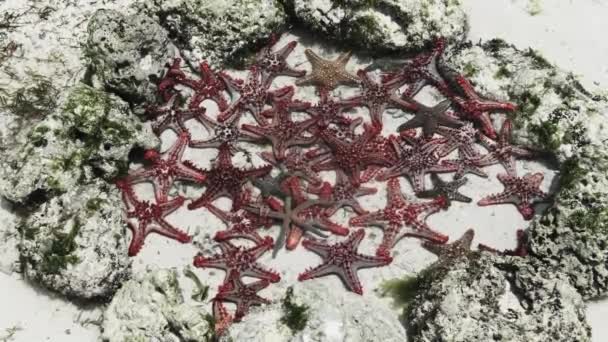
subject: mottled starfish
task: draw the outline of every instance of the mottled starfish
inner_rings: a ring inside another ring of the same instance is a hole
[[[200,121],[208,131],[212,131],[213,135],[209,138],[202,140],[192,140],[190,143],[190,147],[199,148],[219,148],[224,145],[229,147],[231,152],[235,153],[240,150],[237,146],[237,142],[254,142],[258,138],[242,130],[237,127],[239,116],[234,116],[221,123],[213,119],[202,113],[199,117]]]
[[[483,206],[507,203],[511,203],[515,205],[525,220],[531,220],[535,214],[534,203],[547,199],[550,196],[539,188],[544,178],[543,173],[538,173],[528,173],[521,177],[512,176],[507,174],[499,174],[497,177],[503,184],[505,188],[502,193],[490,195],[480,200],[477,205]]]
[[[475,146],[477,138],[477,131],[470,122],[458,128],[438,127],[436,132],[446,138],[446,143],[441,146],[437,149],[437,152],[440,157],[446,156],[455,150],[458,150],[459,155],[469,158],[479,157],[480,155]]]
[[[352,208],[359,215],[367,213],[367,211],[362,207],[357,199],[357,197],[374,194],[378,191],[376,188],[357,186],[353,185],[343,171],[337,170],[336,173],[336,180],[333,186],[327,182],[325,182],[319,187],[308,187],[307,192],[319,195],[319,198],[334,203],[325,210],[325,215],[331,216],[339,209],[347,206]]]
[[[363,295],[363,288],[357,274],[359,269],[366,268],[380,267],[390,264],[393,259],[389,256],[370,256],[359,254],[357,251],[360,243],[365,235],[364,229],[360,229],[355,232],[351,233],[347,239],[341,242],[331,245],[327,243],[315,240],[305,240],[302,245],[308,249],[319,255],[323,258],[323,263],[302,273],[298,277],[299,281],[322,277],[329,274],[334,274],[338,276],[349,290],[360,295]]]
[[[179,95],[174,95],[163,106],[150,106],[146,108],[147,115],[152,118],[152,129],[155,134],[159,136],[166,130],[169,129],[178,134],[188,132],[185,122],[191,119],[195,119],[200,121],[205,112],[205,108],[182,109],[180,104]]]
[[[300,77],[305,75],[307,71],[301,70],[297,70],[289,65],[285,59],[290,55],[297,45],[297,41],[291,41],[281,48],[275,51],[271,50],[280,38],[280,34],[273,34],[268,45],[261,50],[256,56],[255,64],[260,68],[263,73],[263,81],[268,82],[278,75],[282,75],[296,77]]]
[[[241,209],[235,212],[227,212],[218,208],[212,204],[207,204],[206,208],[228,226],[228,229],[217,232],[214,238],[218,242],[230,240],[239,238],[251,240],[257,244],[262,244],[265,239],[259,235],[258,230],[263,227],[269,228],[272,222],[267,218],[263,218],[248,211]],[[249,194],[245,195],[246,199],[242,200],[242,203],[249,203]]]
[[[363,227],[368,226],[378,226],[382,228],[384,232],[383,240],[377,251],[377,255],[382,256],[386,256],[390,255],[390,251],[398,241],[405,237],[415,237],[441,243],[447,242],[448,237],[440,233],[431,230],[425,222],[426,217],[443,209],[447,208],[448,203],[446,197],[441,195],[428,202],[414,202],[409,200],[401,191],[398,179],[390,179],[387,185],[387,192],[388,202],[386,207],[381,210],[351,218],[349,222],[351,225]]]
[[[257,306],[265,304],[270,304],[270,301],[264,298],[260,297],[257,293],[271,284],[268,280],[260,280],[247,284],[243,283],[241,279],[237,278],[232,278],[230,281],[229,286],[221,286],[213,301],[219,301],[230,302],[236,304],[236,310],[234,316],[234,321],[238,322],[248,313],[251,306]]]
[[[443,262],[453,260],[459,257],[469,254],[471,251],[471,247],[473,239],[475,234],[473,229],[468,229],[460,238],[454,241],[449,244],[440,244],[426,241],[422,243],[423,247],[432,253],[438,256],[439,258],[438,262]]]
[[[534,156],[533,152],[523,148],[511,145],[510,142],[511,138],[512,126],[511,121],[507,119],[504,122],[501,128],[497,141],[495,142],[483,135],[480,135],[480,141],[482,145],[488,149],[489,153],[480,158],[478,162],[480,165],[485,166],[501,163],[505,168],[509,176],[516,176],[517,174],[515,162],[515,158],[528,158]]]
[[[262,152],[259,154],[262,159],[272,165],[279,168],[284,173],[294,176],[300,177],[313,184],[320,184],[322,181],[318,173],[313,168],[314,158],[309,158],[300,147],[294,146],[286,151],[284,160],[277,160],[272,152]]]
[[[348,52],[340,55],[337,59],[333,61],[324,59],[319,56],[309,49],[305,49],[305,56],[312,65],[312,69],[311,73],[303,78],[296,81],[296,85],[302,85],[308,83],[312,83],[318,86],[323,91],[331,90],[343,83],[357,83],[360,81],[358,77],[353,75],[346,71],[345,67],[351,57],[352,53]]]

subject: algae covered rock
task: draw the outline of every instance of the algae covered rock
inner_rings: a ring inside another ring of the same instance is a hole
[[[12,146],[2,152],[3,163],[0,167],[0,194],[11,201],[23,204],[38,196],[41,203],[47,198],[68,191],[77,185],[94,178],[110,180],[127,170],[129,153],[136,147],[153,148],[160,143],[149,128],[130,112],[128,105],[117,97],[81,84],[69,89],[55,111],[36,124],[20,133]]]
[[[114,186],[99,180],[86,185],[74,187],[64,194],[55,197],[43,204],[18,226],[21,237],[19,245],[21,265],[26,276],[50,289],[72,298],[85,299],[109,298],[131,274],[131,263],[127,255],[127,227],[122,217],[120,192]]]
[[[539,341],[591,341],[591,329],[585,321],[585,307],[582,298],[561,274],[544,269],[541,263],[534,264],[532,259],[496,256],[483,253],[470,253],[455,258],[442,265],[436,265],[425,271],[420,291],[408,309],[407,320],[408,341],[451,341],[455,342],[508,341],[518,342]]]
[[[550,153],[558,163],[559,173],[559,185],[551,207],[539,218],[532,222],[529,231],[530,252],[536,258],[566,274],[572,285],[587,299],[605,294],[608,289],[608,210],[608,146],[604,142],[608,133],[605,123],[608,116],[608,100],[601,96],[592,94],[583,88],[575,76],[552,65],[534,50],[519,50],[503,41],[495,39],[478,45],[471,45],[457,50],[446,59],[448,63],[473,81],[477,89],[489,96],[507,100],[517,103],[519,110],[513,114],[514,129],[513,134],[516,142]]]
[[[326,342],[349,341],[357,342],[361,341],[402,341],[406,340],[405,331],[398,318],[387,306],[374,297],[363,298],[353,293],[341,290],[335,291],[318,283],[306,282],[293,285],[292,295],[286,295],[280,302],[254,309],[244,318],[242,322],[233,324],[228,331],[227,338],[236,341],[313,341]]]
[[[207,60],[213,67],[222,67],[226,63],[238,64],[242,57],[246,57],[258,48],[271,34],[280,30],[285,24],[286,16],[282,7],[277,0],[186,0],[162,1],[150,0],[137,5],[139,11],[155,18],[169,33],[171,39],[180,50],[183,57],[192,65],[196,65],[203,60]]]
[[[88,25],[88,38],[84,50],[94,74],[105,87],[130,102],[135,104],[150,103],[155,102],[156,83],[162,75],[166,63],[175,57],[176,49],[170,42],[167,32],[157,23],[152,19],[144,15],[136,14],[127,16],[117,11],[100,9],[91,18]]]
[[[114,297],[104,313],[102,340],[107,341],[152,341],[167,342],[190,341],[212,341],[211,337],[213,333],[202,307],[197,307],[184,303],[181,290],[179,285],[177,271],[173,269],[160,269],[149,267],[145,272],[134,275],[133,279],[127,281]]]
[[[300,22],[306,27],[329,38],[358,48],[370,50],[375,53],[421,49],[435,37],[442,36],[451,42],[464,40],[467,29],[467,19],[459,1],[430,0],[317,0],[313,1],[303,0],[286,0],[287,6],[296,18]]]

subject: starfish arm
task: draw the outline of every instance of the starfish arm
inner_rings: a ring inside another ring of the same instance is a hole
[[[384,103],[380,104],[373,104],[369,106],[370,115],[372,120],[372,122],[377,124],[382,125],[382,116],[385,110],[387,105]]]
[[[195,148],[218,148],[223,142],[220,137],[216,136],[205,140],[193,140],[191,141],[189,146]]]
[[[450,195],[451,198],[449,199],[453,200],[468,203],[472,202],[472,198],[466,196],[460,193],[456,192]]]
[[[144,245],[145,237],[147,233],[147,228],[144,224],[140,222],[138,226],[136,226],[132,223],[128,221],[127,225],[130,230],[132,234],[130,244],[128,250],[128,255],[133,256],[137,255],[143,246]]]
[[[280,276],[278,273],[264,269],[259,264],[255,263],[247,270],[241,273],[242,276],[246,276],[266,280],[272,283],[276,283],[276,282],[280,281]]]
[[[485,206],[497,204],[502,204],[509,203],[518,204],[522,202],[519,197],[515,195],[508,192],[503,192],[501,193],[493,194],[485,197],[478,201],[478,206]]]
[[[329,274],[335,274],[338,266],[329,264],[321,264],[313,268],[307,268],[304,272],[299,274],[298,280],[301,281],[322,277]],[[305,242],[309,240],[305,240]]]
[[[325,258],[330,254],[328,254],[331,247],[326,244],[325,242],[319,241],[312,239],[308,239],[303,241],[302,245],[307,249],[317,254],[323,258]]]
[[[342,54],[338,57],[337,62],[343,66],[346,66],[352,55],[352,51],[348,51],[348,52]],[[358,79],[357,80],[358,82]]]
[[[306,49],[304,53],[306,57],[311,64],[313,68],[314,69],[318,68],[324,65],[326,62],[320,57],[311,50],[310,49]]]
[[[344,236],[348,235],[349,231],[349,229],[343,226],[338,224],[331,221],[326,217],[319,217],[314,223],[314,225],[318,226],[322,229],[332,232],[332,233],[337,235]]]
[[[359,227],[374,226],[384,227],[385,225],[386,218],[385,214],[383,210],[380,210],[373,212],[353,217],[349,221],[350,225]]]
[[[187,207],[190,210],[194,210],[205,206],[221,196],[225,193],[220,184],[214,183],[209,183],[204,193],[197,199],[188,204]]]
[[[182,243],[186,243],[190,242],[192,238],[188,234],[177,228],[173,226],[163,219],[158,219],[160,220],[156,220],[157,225],[154,225],[149,228],[149,230],[164,236],[178,241]]]
[[[178,196],[173,199],[157,204],[161,212],[163,217],[168,215],[176,210],[181,207],[185,200],[184,197]]]
[[[136,170],[130,172],[126,179],[129,183],[134,184],[143,182],[155,177],[155,173],[154,169],[142,167]]]
[[[517,174],[515,158],[511,155],[509,155],[505,157],[500,159],[501,164],[502,164],[507,172],[508,175],[514,176]]]
[[[312,83],[315,79],[316,77],[312,74],[311,74],[304,76],[304,77],[297,80],[296,81],[296,85],[304,85],[310,83]]]
[[[355,261],[353,262],[353,266],[355,269],[366,268],[372,268],[384,266],[389,265],[392,261],[392,257],[379,257],[367,256],[358,254]]]
[[[519,158],[530,158],[535,156],[535,153],[532,151],[528,149],[516,146],[511,146],[511,153],[515,156]]]
[[[421,171],[417,172],[414,172],[410,174],[408,178],[410,179],[415,193],[417,193],[424,190],[424,177],[425,173]]]
[[[244,178],[261,177],[265,175],[269,174],[272,169],[272,165],[268,165],[260,167],[257,168],[253,168],[243,171],[243,174]]]
[[[415,114],[415,116],[406,122],[398,126],[397,131],[400,132],[407,130],[412,129],[419,127],[422,127],[425,123],[425,119],[423,115],[419,114]]]

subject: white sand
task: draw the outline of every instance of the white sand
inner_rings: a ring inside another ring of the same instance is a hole
[[[551,8],[541,2],[541,13],[535,16],[528,14],[528,1],[495,0],[490,3],[486,0],[465,0],[465,6],[470,17],[471,39],[500,37],[522,48],[532,46],[539,49],[548,60],[583,76],[586,86],[606,86],[608,82],[608,41],[599,32],[608,32],[608,22],[599,22],[608,16],[608,1],[583,1],[553,0]],[[82,326],[78,317],[82,309],[34,288],[19,279],[19,274],[7,275],[0,273],[0,301],[3,305],[0,315],[0,342],[7,328],[20,327],[11,341],[94,341],[99,334],[94,325]],[[463,204],[456,202],[449,210],[432,216],[427,220],[430,226],[454,239],[469,227],[476,228],[476,241],[501,249],[515,247],[515,230],[527,226],[513,205],[480,207],[474,204]],[[389,267],[365,270],[359,272],[367,296],[375,296],[373,291],[382,281],[419,271],[434,260],[433,256],[419,247],[419,242],[413,239],[403,239],[396,248],[395,261]],[[142,251],[134,260],[134,271],[139,270],[151,263],[164,267],[182,267],[189,264],[198,249],[191,245],[186,246],[151,234]],[[298,274],[307,267],[316,265],[320,258],[300,247],[292,252],[283,251],[273,260],[268,252],[260,262],[282,273],[282,281],[262,292],[263,296],[273,299],[280,298],[286,287],[295,282]],[[223,227],[220,221],[203,210],[189,211],[184,207],[169,217],[170,221],[192,233],[202,231],[196,239],[208,248],[204,235],[210,236]],[[487,194],[501,191],[502,187],[494,176],[503,170],[501,166],[486,168],[490,177],[485,179],[468,174],[469,183],[460,190],[475,201]],[[602,313],[608,311],[608,303],[597,302],[590,305],[589,319],[594,329],[594,341],[604,341],[608,333],[601,318]],[[362,198],[362,204],[368,211],[384,207],[386,193],[382,188],[377,195]],[[381,231],[371,228],[366,230],[369,238],[362,245],[362,253],[373,253],[381,238]],[[215,155],[214,151],[189,150],[184,157],[194,159],[201,167],[207,167],[209,159]],[[199,277],[213,288],[223,279],[223,271],[196,270]],[[552,172],[533,162],[521,162],[520,171],[546,171],[543,187],[545,191],[552,178]],[[344,292],[343,286],[336,277],[326,277],[312,281],[321,282],[328,287]],[[289,60],[293,65],[305,62],[301,44]],[[299,89],[298,98],[314,100],[311,86]],[[163,137],[163,148],[167,148],[175,137],[166,133]],[[82,315],[93,320],[98,319],[99,311],[88,311]],[[385,134],[394,131],[392,120],[387,116]],[[188,196],[195,197],[201,190],[185,189]],[[402,188],[411,194],[409,183],[401,178]],[[354,57],[348,69],[355,72],[357,61]],[[290,79],[279,78],[274,85],[279,86]],[[205,133],[198,127],[194,128],[194,136]],[[273,237],[277,232],[276,228],[268,231]],[[351,90],[344,90],[343,96],[348,96]],[[290,38],[284,36],[279,46]],[[343,216],[340,211],[334,218],[339,219]],[[322,51],[331,57],[332,51]],[[308,63],[299,67],[309,69]],[[144,186],[137,189],[149,192]],[[221,205],[227,205],[229,201],[222,201]]]

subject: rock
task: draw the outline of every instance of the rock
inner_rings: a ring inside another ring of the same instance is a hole
[[[156,83],[162,75],[166,63],[172,60],[176,54],[176,49],[171,43],[167,33],[161,26],[152,19],[144,15],[136,14],[127,16],[117,11],[101,9],[95,12],[88,24],[88,39],[84,50],[94,74],[105,87],[129,102],[137,105],[154,102],[156,98]]]
[[[179,284],[176,269],[160,269],[149,267],[144,273],[134,275],[133,279],[127,281],[114,297],[104,313],[102,340],[107,341],[157,341],[167,342],[190,341],[207,341],[212,332],[204,312],[200,308],[185,304]]]
[[[541,149],[552,154],[560,165],[559,184],[552,206],[543,215],[532,222],[529,229],[530,251],[533,256],[566,274],[574,287],[587,299],[605,294],[608,289],[608,196],[608,148],[604,142],[608,130],[604,124],[608,111],[608,99],[590,93],[581,86],[576,77],[552,65],[532,49],[521,51],[503,41],[495,39],[479,45],[469,46],[455,51],[446,58],[447,63],[472,80],[480,91],[492,97],[509,100],[518,104],[520,110],[513,115],[514,127],[514,138],[519,144]]]
[[[458,1],[398,0],[380,0],[376,1],[362,0],[349,1],[337,0],[287,0],[287,7],[304,26],[333,40],[344,43],[350,47],[355,47],[371,51],[375,54],[397,51],[419,50],[430,42],[434,37],[441,36],[446,38],[450,42],[457,42],[463,40],[467,31],[467,18]]]
[[[209,1],[193,0],[175,0],[173,1],[146,1],[138,5],[138,10],[149,16],[154,16],[169,33],[172,40],[179,48],[183,57],[193,66],[197,66],[202,60],[206,60],[215,68],[222,68],[227,64],[241,64],[242,58],[250,56],[271,34],[280,30],[285,24],[286,16],[282,7],[276,0],[213,0]]]
[[[545,270],[542,263],[535,263],[532,258],[501,257],[483,253],[470,253],[447,261],[448,264],[436,265],[425,271],[422,288],[408,309],[407,318],[407,330],[411,341],[465,341],[469,342],[482,341],[590,341],[591,330],[585,319],[585,307],[582,298],[573,287],[568,284],[563,275],[552,270]]]
[[[129,153],[136,147],[151,148],[158,146],[159,141],[148,126],[143,124],[129,110],[128,105],[117,97],[81,84],[70,89],[55,111],[34,125],[17,134],[15,143],[1,153],[3,162],[0,166],[0,194],[13,202],[24,204],[32,202],[42,203],[50,197],[68,191],[78,185],[98,177],[110,180],[127,170]]]
[[[293,285],[293,300],[296,305],[304,305],[308,307],[306,324],[301,331],[294,331],[284,323],[285,311],[280,302],[254,309],[244,318],[242,322],[233,324],[227,334],[227,338],[236,341],[320,341],[326,342],[341,341],[404,341],[406,338],[404,329],[394,312],[374,297],[363,298],[353,293],[341,290],[336,292],[316,282],[306,282]]]
[[[84,299],[105,299],[110,297],[131,274],[131,263],[127,255],[128,241],[127,227],[122,218],[121,208],[122,204],[120,193],[113,185],[98,180],[90,184],[75,187],[43,204],[17,227],[21,237],[19,248],[22,266],[27,277],[51,289],[71,298]]]

